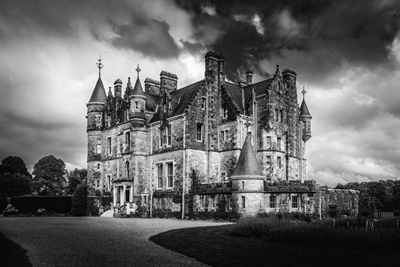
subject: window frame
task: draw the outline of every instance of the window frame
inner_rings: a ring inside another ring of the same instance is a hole
[[[281,137],[277,137],[277,149],[280,150],[281,150],[282,137],[281,139]]]
[[[196,125],[196,141],[198,142],[202,142],[203,140],[203,128],[204,124],[198,123]],[[200,130],[199,132],[199,128],[200,126]]]
[[[201,109],[204,110],[206,109],[206,97],[202,97],[201,100]]]
[[[157,189],[162,189],[163,187],[163,165],[162,163],[158,163],[156,164],[157,168]]]
[[[246,206],[246,198],[247,197],[243,196],[241,198],[241,206],[242,210],[245,210]]]
[[[297,195],[295,196],[291,196],[291,205],[292,209],[298,209],[299,207],[299,196]]]
[[[107,154],[108,156],[112,155],[112,139],[111,137],[107,137]]]
[[[174,166],[173,162],[168,162],[166,163],[167,167],[166,169],[167,173],[167,180],[166,187],[169,188],[173,188],[174,182],[173,184],[174,180],[173,182],[174,174]],[[170,165],[171,167],[171,173],[169,172],[170,170]]]
[[[273,208],[274,210],[276,207],[276,203],[277,205],[276,201],[277,197],[274,195],[270,195],[269,198],[269,208]]]

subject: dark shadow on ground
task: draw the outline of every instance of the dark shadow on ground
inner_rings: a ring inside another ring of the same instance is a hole
[[[214,266],[296,266],[338,266],[342,267],[347,266],[399,266],[400,258],[400,253],[381,251],[349,250],[327,247],[300,246],[274,243],[263,241],[233,236],[230,232],[234,225],[226,225],[222,226],[189,228],[173,230],[150,237],[150,240],[166,248],[180,253],[196,259],[204,263]]]
[[[24,249],[23,248],[6,237],[1,233],[0,234],[0,265],[2,266],[13,267],[31,267],[32,265],[29,260],[29,258],[26,254],[28,251]]]

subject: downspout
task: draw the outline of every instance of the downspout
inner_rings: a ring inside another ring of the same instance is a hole
[[[151,139],[150,146],[150,162],[149,167],[150,185],[150,218],[152,218],[153,202],[153,196],[152,181],[153,183],[152,174],[152,163],[153,145],[153,135],[152,126],[150,129],[150,135]]]
[[[186,133],[186,116],[185,114],[183,121],[184,119],[183,130],[183,169],[182,180],[183,178],[182,187],[182,219],[186,218],[185,217],[185,189],[186,185],[185,181],[186,167],[186,148],[185,144],[186,138],[185,139]]]

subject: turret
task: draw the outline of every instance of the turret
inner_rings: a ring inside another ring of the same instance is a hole
[[[311,121],[312,117],[308,109],[304,96],[306,92],[304,88],[303,88],[302,94],[303,92],[303,99],[302,103],[300,107],[300,119],[302,126],[302,138],[304,142],[307,142],[311,137]]]
[[[255,153],[251,144],[251,135],[248,134],[243,145],[236,167],[231,177],[232,185],[233,211],[236,212],[249,215],[254,215],[262,210],[264,186],[264,177],[261,172]]]
[[[137,72],[137,79],[134,87],[130,95],[129,96],[130,105],[129,118],[132,123],[135,127],[139,127],[144,125],[146,120],[145,117],[145,112],[146,102],[147,98],[144,92],[139,79],[139,74],[140,70],[139,65],[136,70]]]
[[[122,96],[122,83],[121,79],[117,79],[114,83],[114,93],[116,98],[121,98]]]

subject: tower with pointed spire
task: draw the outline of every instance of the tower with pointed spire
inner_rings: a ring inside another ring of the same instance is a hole
[[[305,212],[310,213],[318,211],[316,203],[319,193],[315,183],[306,178],[306,143],[311,137],[311,115],[306,103],[303,90],[303,102],[299,105],[295,70],[289,69],[280,70],[279,65],[269,79],[255,82],[251,71],[246,72],[246,82],[232,83],[225,79],[225,58],[221,55],[210,51],[205,56],[205,71],[203,79],[179,89],[177,75],[164,70],[160,72],[159,81],[147,77],[143,88],[140,79],[143,75],[137,64],[135,81],[128,76],[126,86],[118,77],[106,94],[101,71],[104,66],[99,58],[97,64],[99,76],[87,106],[87,124],[88,146],[87,163],[89,191],[91,195],[109,194],[113,196],[113,204],[128,214],[140,206],[151,216],[178,216],[182,218],[204,212],[230,212],[248,215],[267,212]],[[261,77],[255,73],[255,78]]]

